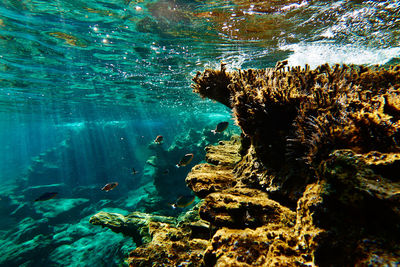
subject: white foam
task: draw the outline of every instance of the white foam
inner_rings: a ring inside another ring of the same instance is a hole
[[[308,2],[306,1],[302,1],[300,4],[296,3],[290,4],[285,6],[280,9],[282,11],[291,11],[289,10],[300,8],[308,5]]]
[[[375,48],[363,47],[349,44],[341,46],[327,43],[312,43],[310,44],[301,43],[297,44],[285,45],[279,49],[294,51],[288,58],[288,64],[292,66],[302,66],[308,63],[312,68],[325,63],[333,64],[337,63],[342,64],[363,64],[367,65],[380,64],[384,64],[393,58],[400,56],[400,47],[386,48]]]

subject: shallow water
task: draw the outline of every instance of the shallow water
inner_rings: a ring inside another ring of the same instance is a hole
[[[43,265],[72,266],[82,259],[93,258],[89,263],[111,266],[122,259],[135,245],[129,240],[89,225],[87,217],[104,208],[121,209],[127,213],[137,209],[150,212],[164,213],[140,206],[141,199],[153,196],[152,179],[165,179],[160,183],[166,190],[160,193],[164,202],[171,201],[185,193],[184,178],[192,165],[201,161],[204,145],[218,141],[238,131],[231,118],[229,110],[219,104],[204,100],[190,92],[191,76],[207,67],[217,67],[224,61],[230,69],[271,67],[279,60],[288,59],[290,65],[309,64],[313,67],[323,63],[370,64],[394,64],[400,61],[400,4],[396,0],[378,1],[221,1],[131,1],[127,0],[95,1],[62,0],[54,1],[18,0],[3,0],[0,4],[0,156],[0,199],[0,208],[7,218],[0,217],[0,234],[9,248],[0,260],[0,265],[17,264],[27,266]],[[39,194],[49,189],[59,190],[58,199],[50,200],[61,205],[79,199],[89,200],[82,202],[77,201],[62,216],[42,212],[40,204],[31,202]],[[102,243],[90,248],[82,243],[100,239],[97,235],[106,232],[114,246],[108,251],[97,251]],[[198,154],[186,169],[172,169],[182,155],[194,151]],[[221,137],[206,136],[218,123],[226,120],[231,123],[228,129]],[[21,244],[36,237],[38,246],[26,251],[18,259]],[[119,180],[119,187],[107,194],[99,190],[105,183]],[[164,135],[163,149],[151,145],[157,135]],[[168,160],[154,162],[154,155],[163,155],[169,150]],[[32,229],[24,238],[14,236],[25,227]],[[65,252],[72,248],[80,252],[74,257],[65,257]],[[95,255],[115,255],[104,260]],[[46,257],[43,253],[50,247],[52,252]],[[132,167],[139,172],[135,175],[130,174]],[[74,209],[81,210],[79,214],[71,215]],[[41,221],[36,228],[32,226],[34,221]]]

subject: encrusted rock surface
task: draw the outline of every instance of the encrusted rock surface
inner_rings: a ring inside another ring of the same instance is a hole
[[[134,240],[137,245],[145,244],[151,241],[151,234],[149,230],[150,226],[155,224],[153,223],[175,224],[175,219],[171,217],[152,215],[144,213],[138,212],[134,212],[126,216],[117,213],[113,213],[105,212],[101,211],[90,218],[89,222],[94,225],[100,225],[109,228],[113,231],[118,233],[122,233],[125,235],[133,237]]]
[[[233,172],[233,168],[237,162],[239,162],[241,158],[239,152],[241,145],[240,139],[236,136],[229,141],[220,141],[218,145],[214,146],[209,146],[205,148],[206,152],[205,158],[208,163],[204,164],[199,164],[193,167],[191,171],[186,178],[186,183],[194,192],[198,196],[202,198],[213,192],[215,192],[235,186],[238,181]]]
[[[242,159],[238,151],[241,146],[241,142],[239,136],[235,136],[229,141],[220,141],[217,146],[209,146],[205,148],[206,154],[205,156],[208,163],[221,166],[233,166]]]
[[[236,184],[236,180],[233,173],[232,168],[221,168],[221,167],[209,164],[199,164],[192,168],[185,181],[198,197],[204,197],[213,192],[220,191],[224,189],[232,187]]]
[[[272,223],[293,226],[295,221],[295,212],[281,205],[277,202],[268,198],[266,193],[256,189],[244,188],[238,187],[240,188],[233,188],[210,194],[205,198],[203,203],[200,208],[199,212],[201,218],[208,221],[213,225],[217,227],[240,228],[253,228]]]
[[[296,237],[291,229],[274,224],[269,224],[266,226],[259,227],[255,229],[245,229],[241,230],[235,229],[223,228],[217,231],[213,237],[211,245],[207,249],[204,255],[204,260],[205,266],[267,266],[301,266],[304,261],[303,257],[307,258],[308,254],[303,254],[306,250],[299,249]]]
[[[157,222],[158,223],[153,222],[149,224],[149,232],[152,237],[152,241],[146,246],[139,247],[130,253],[129,258],[129,262],[130,266],[197,266],[201,266],[201,261],[203,256],[203,252],[207,246],[209,242],[208,240],[191,237],[191,230],[186,227],[175,228],[169,224]]]
[[[241,136],[206,149],[206,163],[193,167],[185,182],[203,201],[181,218],[180,223],[150,222],[146,228],[152,239],[146,246],[140,246],[129,255],[130,266],[396,266],[400,265],[400,174],[400,67],[391,67],[390,69],[323,65],[314,70],[296,67],[284,69],[285,63],[280,62],[273,69],[227,72],[223,64],[220,70],[207,70],[194,78],[194,91],[205,97],[215,100],[233,109],[235,119],[243,132]]]
[[[188,211],[178,218],[134,212],[126,216],[116,213],[100,212],[90,218],[90,223],[108,228],[115,232],[120,233],[132,237],[138,247],[130,253],[128,260],[130,266],[176,266],[180,265],[191,264],[190,266],[201,266],[203,253],[209,244],[210,232],[210,227],[209,223],[199,218],[197,205],[193,209]]]

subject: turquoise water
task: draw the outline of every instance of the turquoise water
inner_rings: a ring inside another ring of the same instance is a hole
[[[183,180],[193,165],[203,160],[205,146],[239,132],[231,119],[230,111],[221,105],[198,97],[190,91],[191,76],[207,67],[218,67],[222,60],[230,69],[271,67],[279,60],[288,59],[290,65],[333,63],[362,64],[394,64],[400,61],[400,4],[396,1],[247,1],[243,0],[229,1],[131,1],[127,0],[95,1],[62,0],[57,1],[3,0],[0,4],[0,157],[0,211],[0,235],[2,240],[0,266],[86,266],[92,264],[100,266],[115,266],[136,246],[129,238],[89,225],[88,217],[101,210],[115,211],[126,214],[134,210],[176,216],[180,213],[167,206],[180,196],[190,194]],[[195,153],[194,161],[184,168],[175,169],[175,165],[185,153]],[[230,121],[230,126],[223,134],[215,136],[209,133],[220,121]],[[58,191],[57,197],[42,203],[33,202],[42,192]],[[107,182],[119,182],[115,189],[107,193],[100,190]],[[163,135],[164,143],[158,146],[153,142],[157,135]],[[132,167],[139,173],[132,174]]]

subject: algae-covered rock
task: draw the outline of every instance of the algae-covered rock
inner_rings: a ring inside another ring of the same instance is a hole
[[[138,247],[130,253],[128,260],[130,266],[151,266],[155,264],[158,266],[164,265],[169,266],[178,266],[181,264],[192,264],[189,266],[201,266],[203,253],[209,243],[210,233],[210,228],[209,223],[200,219],[198,213],[198,205],[177,218],[147,214],[145,213],[135,212],[126,216],[116,213],[100,212],[90,218],[90,223],[94,225],[99,225],[109,228],[113,231],[119,233],[132,237]]]
[[[151,237],[149,231],[149,224],[152,222],[160,222],[174,224],[176,223],[175,219],[171,217],[152,215],[144,213],[138,212],[134,212],[126,216],[116,213],[100,212],[90,218],[89,222],[94,225],[100,225],[109,228],[113,231],[117,233],[123,233],[124,235],[132,237],[137,245],[145,244],[151,241]]]
[[[321,174],[325,179],[319,183],[319,191],[313,191],[319,202],[313,204],[312,225],[325,231],[322,237],[319,237],[315,249],[315,263],[322,266],[328,264],[344,265],[349,264],[362,265],[371,260],[365,260],[376,254],[377,258],[383,257],[382,262],[393,264],[400,262],[400,247],[398,241],[400,237],[400,215],[399,211],[400,203],[399,195],[400,189],[400,184],[375,173],[373,170],[375,163],[385,167],[381,154],[377,160],[371,160],[371,154],[357,154],[350,150],[338,150],[333,152],[321,166]],[[390,164],[393,160],[393,156],[386,156]],[[304,202],[301,198],[299,202],[299,208]],[[303,214],[302,219],[308,217]]]
[[[306,266],[308,256],[303,249],[299,249],[297,238],[291,230],[281,225],[269,224],[271,225],[255,228],[257,229],[235,229],[223,228],[217,231],[213,237],[211,245],[207,249],[204,256],[204,260],[205,266],[241,266],[245,267],[256,266]]]
[[[241,157],[239,153],[240,148],[241,144],[239,136],[233,136],[230,141],[219,141],[218,145],[214,146],[207,146],[205,149],[206,153],[205,158],[208,163],[216,165],[230,166],[234,166],[238,162],[240,161]]]
[[[320,66],[315,69],[295,67],[285,69],[285,62],[280,62],[273,68],[258,70],[241,70],[228,72],[223,64],[220,70],[207,70],[196,75],[193,86],[194,91],[202,96],[215,100],[232,109],[237,123],[242,130],[240,153],[242,159],[233,166],[231,181],[228,187],[212,191],[208,189],[218,185],[218,172],[227,167],[216,165],[214,179],[198,179],[202,166],[193,169],[194,176],[187,179],[188,185],[195,190],[207,192],[200,210],[200,216],[218,228],[203,258],[206,265],[241,266],[301,266],[305,265],[334,266],[396,265],[400,263],[399,243],[395,240],[400,240],[399,192],[400,118],[399,94],[400,82],[400,67],[380,68],[368,68],[361,66]],[[281,232],[280,241],[273,246],[268,237],[276,231]],[[267,242],[265,246],[251,246],[251,242]],[[218,154],[219,148],[215,147],[211,151]],[[267,227],[274,225],[274,230]]]
[[[170,224],[158,222],[153,222],[149,224],[149,232],[152,237],[152,241],[146,246],[139,247],[130,253],[128,261],[131,266],[183,266],[187,265],[192,266],[201,266],[202,262],[203,252],[209,243],[207,240],[196,238],[192,238],[190,229],[181,227],[177,228],[170,225]]]
[[[388,153],[399,151],[400,133],[399,128],[400,108],[398,99],[400,92],[400,67],[380,68],[368,68],[361,66],[336,65],[332,67],[326,64],[311,70],[309,66],[285,68],[286,62],[278,62],[275,68],[242,70],[228,72],[222,63],[220,70],[205,70],[194,77],[193,91],[205,97],[218,101],[232,109],[237,123],[241,128],[250,145],[256,152],[258,161],[272,173],[264,183],[293,201],[297,201],[301,194],[292,194],[299,188],[304,189],[310,179],[315,179],[315,169],[335,149],[351,149],[358,153],[366,153],[373,151]]]
[[[230,188],[236,185],[239,180],[234,176],[233,168],[237,162],[241,159],[239,152],[241,145],[240,140],[238,136],[233,136],[230,141],[220,141],[218,145],[214,146],[207,146],[205,149],[206,153],[205,157],[206,161],[211,164],[199,164],[192,168],[191,172],[186,176],[186,184],[196,195],[202,198],[213,192],[215,192]]]
[[[236,184],[237,182],[234,176],[232,168],[223,168],[208,164],[199,164],[192,168],[191,172],[187,175],[186,182],[188,187],[192,189],[196,195],[202,198],[213,192],[220,191],[224,189],[230,188]]]
[[[270,199],[266,193],[256,189],[242,188],[239,187],[225,190],[220,192],[209,194],[205,199],[199,210],[201,218],[208,221],[213,225],[218,227],[239,228],[253,228],[272,223],[293,226],[295,221],[295,213],[289,209]]]

